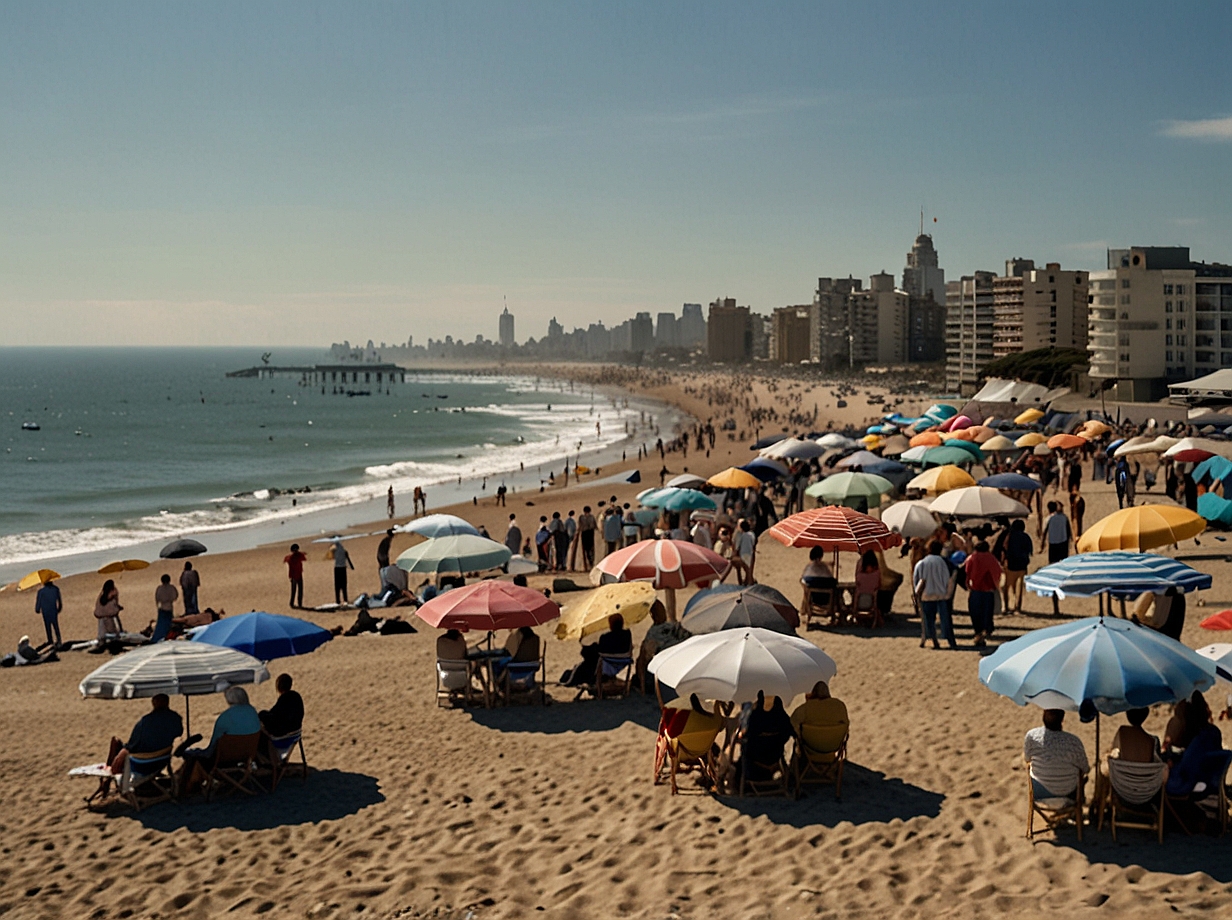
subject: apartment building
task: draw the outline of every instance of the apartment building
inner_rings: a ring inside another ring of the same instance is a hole
[[[707,348],[710,359],[717,362],[747,362],[753,356],[753,332],[749,307],[737,306],[734,298],[723,298],[710,303],[707,324]]]
[[[786,364],[797,364],[808,361],[810,356],[811,305],[797,305],[778,308],[773,311],[770,355],[770,359],[776,362]]]
[[[865,290],[862,281],[849,277],[845,279],[819,278],[811,312],[810,335],[810,358],[829,368],[854,368],[870,364],[893,365],[910,361],[910,294],[895,287],[893,275],[882,272],[870,277],[870,286]]]
[[[977,391],[982,368],[994,359],[993,338],[995,317],[994,298],[994,272],[978,271],[957,281],[946,282],[946,321],[945,325],[946,387],[948,391],[969,394]]]
[[[1088,340],[1088,273],[1080,271],[1063,271],[1058,263],[1047,263],[1044,269],[1036,269],[1032,259],[1007,259],[1005,275],[993,279],[994,316],[993,335],[993,357],[999,358],[1015,353],[1049,347],[1073,348],[1086,351]]]

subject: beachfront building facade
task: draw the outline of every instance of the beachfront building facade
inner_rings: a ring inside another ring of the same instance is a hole
[[[707,320],[707,349],[711,361],[740,363],[750,360],[753,354],[753,334],[750,310],[748,306],[737,306],[734,298],[721,298],[711,303]]]
[[[679,334],[677,317],[671,312],[659,312],[656,319],[654,335],[655,346],[660,349],[667,349],[679,347]]]
[[[631,351],[637,353],[648,353],[654,350],[655,345],[654,324],[650,312],[638,312],[631,322]]]
[[[1114,378],[1116,398],[1124,400],[1153,401],[1165,396],[1167,384],[1205,375],[1232,365],[1232,265],[1191,261],[1188,247],[1133,247],[1107,251],[1107,270],[1090,273],[1089,333],[1090,377],[1097,382]]]
[[[861,280],[850,277],[846,279],[819,278],[810,317],[810,360],[832,369],[862,367],[869,364],[890,365],[907,363],[910,359],[910,294],[895,287],[893,275],[884,272],[871,276],[869,288],[865,289]]]
[[[515,320],[514,315],[510,313],[506,305],[503,312],[499,317],[499,341],[500,345],[507,348],[512,347],[515,343]]]
[[[995,317],[993,281],[995,277],[994,272],[979,271],[955,281],[946,282],[945,348],[946,352],[946,390],[957,393],[974,393],[978,387],[982,368],[994,359],[993,336]]]
[[[807,304],[777,308],[773,311],[770,348],[770,359],[780,364],[798,364],[810,361],[811,306]]]
[[[684,303],[678,325],[679,346],[687,349],[704,348],[707,343],[707,324],[701,304]]]
[[[1059,263],[1047,263],[1044,269],[1036,269],[1033,260],[1016,258],[1006,261],[1006,274],[993,280],[994,315],[993,338],[993,358],[1048,347],[1070,348],[1086,351],[1088,342],[1088,294],[1089,272],[1062,270]]]

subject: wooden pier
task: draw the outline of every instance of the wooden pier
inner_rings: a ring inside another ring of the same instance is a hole
[[[406,371],[397,365],[389,363],[371,364],[346,363],[290,366],[261,365],[226,373],[228,378],[250,378],[265,379],[278,375],[298,375],[304,384],[315,385],[375,384],[379,387],[387,383],[400,382],[405,383]]]

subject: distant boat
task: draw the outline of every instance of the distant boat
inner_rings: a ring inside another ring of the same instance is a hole
[[[447,399],[449,398],[447,394],[437,394],[436,398],[441,399]]]
[[[25,422],[21,425],[22,430],[31,431],[37,431],[41,430],[41,426],[37,423],[28,421],[29,422]]]

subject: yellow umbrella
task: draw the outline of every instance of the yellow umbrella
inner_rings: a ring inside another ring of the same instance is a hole
[[[873,434],[866,434],[863,438],[859,439],[866,445],[868,449],[872,450],[876,449],[882,445],[882,439],[879,435]]]
[[[915,477],[907,484],[907,488],[920,490],[938,494],[954,489],[969,487],[976,485],[975,480],[967,473],[954,465],[946,465],[929,469]]]
[[[1037,445],[1046,443],[1047,439],[1043,434],[1036,432],[1030,432],[1021,436],[1014,442],[1016,447],[1025,448],[1035,447]]]
[[[25,591],[34,588],[39,587],[48,582],[59,578],[62,576],[55,571],[50,569],[41,569],[32,572],[21,578],[17,584],[17,591]]]
[[[731,467],[709,478],[707,482],[716,488],[731,489],[758,488],[762,485],[761,481],[750,473],[735,467]]]
[[[143,560],[137,559],[127,559],[114,561],[107,564],[98,569],[98,574],[113,574],[144,569],[149,567],[149,563]]]
[[[1078,541],[1079,553],[1109,550],[1134,550],[1145,551],[1195,537],[1205,530],[1206,522],[1201,516],[1181,506],[1149,504],[1122,509],[1104,518],[1089,528]]]
[[[1014,420],[1015,424],[1028,425],[1040,420],[1044,416],[1044,412],[1036,408],[1029,408],[1017,416]]]
[[[612,614],[620,612],[627,626],[645,619],[656,599],[656,592],[651,584],[644,582],[628,582],[607,584],[588,592],[576,601],[568,602],[562,610],[555,632],[557,639],[579,639],[607,628],[607,618]]]

